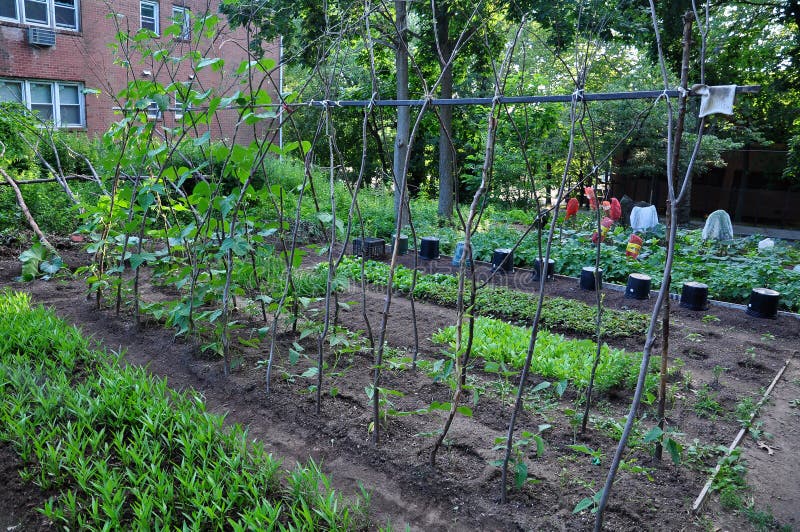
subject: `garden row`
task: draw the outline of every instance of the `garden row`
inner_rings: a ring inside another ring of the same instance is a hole
[[[746,304],[753,288],[764,287],[781,292],[780,306],[785,310],[800,311],[800,272],[791,269],[800,263],[800,248],[783,241],[776,241],[774,247],[759,249],[758,244],[762,237],[752,236],[726,241],[702,240],[701,230],[679,230],[676,242],[675,259],[672,274],[673,291],[689,280],[708,284],[709,298]],[[605,281],[624,284],[631,273],[639,272],[651,276],[654,288],[659,288],[667,252],[663,244],[663,226],[658,226],[654,232],[641,234],[644,240],[638,259],[626,257],[626,248],[631,231],[619,226],[612,230],[600,247],[600,263]],[[583,215],[579,221],[572,225],[583,224],[575,229],[562,229],[553,245],[551,256],[556,262],[556,273],[579,278],[583,266],[594,266],[597,249],[591,241],[593,228],[591,216]],[[512,247],[523,234],[513,227],[496,226],[490,231],[476,233],[472,239],[473,255],[477,260],[490,261],[495,249]],[[528,235],[513,252],[514,265],[532,267],[539,256],[539,247],[534,238]]]
[[[538,306],[538,295],[530,293],[496,286],[487,286],[477,290],[474,311],[478,315],[504,318],[520,322],[532,322]],[[574,332],[585,335],[595,335],[596,329],[597,308],[578,301],[557,297],[545,297],[542,308],[541,323],[548,328]],[[413,290],[414,297],[445,306],[455,306],[458,295],[458,280],[455,276],[444,274],[418,274]],[[607,337],[629,337],[642,335],[648,326],[649,317],[639,312],[604,309],[602,315],[602,334]],[[382,262],[367,260],[363,262],[364,280],[377,286],[385,286],[390,266]],[[336,272],[360,283],[362,276],[362,261],[356,258],[344,257]],[[412,287],[413,270],[398,264],[393,283],[394,289],[410,295]],[[321,264],[319,268],[326,268],[327,264]]]
[[[314,463],[287,471],[256,442],[250,442],[242,427],[223,428],[223,417],[206,413],[201,398],[192,392],[177,393],[168,388],[165,380],[151,377],[142,368],[120,367],[117,356],[92,350],[78,329],[67,326],[44,308],[32,308],[26,294],[0,292],[0,393],[0,440],[11,443],[24,464],[21,477],[56,495],[49,498],[40,511],[58,526],[73,529],[168,528],[249,530],[320,529],[359,529],[367,526],[364,501],[347,502],[335,493]]]

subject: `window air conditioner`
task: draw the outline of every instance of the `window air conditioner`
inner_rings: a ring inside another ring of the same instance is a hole
[[[47,28],[30,27],[28,30],[28,43],[32,45],[47,47],[55,46],[56,36],[55,31]]]

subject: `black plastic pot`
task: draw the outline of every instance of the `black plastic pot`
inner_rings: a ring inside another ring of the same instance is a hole
[[[645,274],[639,273],[633,273],[629,275],[626,286],[625,297],[630,299],[645,300],[649,298],[649,296],[651,285],[651,277]]]
[[[407,254],[408,250],[408,236],[401,234],[398,240],[398,254],[403,255]],[[393,246],[394,244],[395,235],[393,235]]]
[[[708,307],[708,285],[698,282],[690,281],[683,284],[680,302],[680,306],[691,310],[698,311],[706,310]]]
[[[456,245],[453,257],[452,258],[451,265],[455,267],[459,267],[463,256],[465,252],[465,242],[458,242]],[[471,261],[468,257],[465,261],[465,266],[469,267],[471,265]]]
[[[353,238],[352,247],[353,254],[359,256],[363,254],[365,258],[372,259],[382,259],[385,255],[385,240],[380,238],[366,237],[368,238]]]
[[[595,266],[587,266],[582,268],[579,283],[580,288],[584,290],[594,291],[596,290],[595,277]],[[603,271],[602,268],[597,268],[597,278],[599,282],[599,288],[602,289],[602,275]]]
[[[751,292],[749,303],[745,312],[753,317],[762,318],[775,319],[777,316],[778,307],[780,296],[780,292],[766,288],[753,288]]]
[[[533,265],[533,270],[531,274],[531,281],[539,281],[542,270],[542,263],[543,259],[536,258]],[[554,276],[555,270],[555,259],[549,259],[549,260],[546,272],[546,280],[552,280]]]
[[[438,259],[440,255],[439,252],[439,239],[435,237],[421,237],[419,255],[421,259],[430,260]]]
[[[513,271],[513,254],[511,248],[499,248],[494,250],[492,260],[492,271],[499,271],[502,273],[509,273]]]

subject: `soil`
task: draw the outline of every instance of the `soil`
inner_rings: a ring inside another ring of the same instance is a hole
[[[124,350],[126,363],[145,366],[155,375],[164,376],[175,390],[193,389],[203,395],[209,411],[226,415],[227,422],[247,425],[250,434],[288,465],[313,459],[321,463],[336,489],[345,494],[359,493],[359,483],[371,493],[371,517],[376,527],[390,523],[397,528],[449,530],[579,530],[592,529],[593,515],[571,513],[577,502],[601,488],[616,444],[614,425],[626,415],[631,393],[622,389],[599,397],[586,437],[577,437],[563,410],[576,407],[577,392],[569,387],[560,401],[549,393],[529,402],[517,422],[521,430],[533,430],[546,422],[544,456],[525,453],[531,482],[509,493],[509,504],[500,504],[499,470],[488,463],[500,457],[494,440],[505,435],[511,410],[502,382],[477,369],[473,371],[475,387],[486,391],[472,407],[473,417],[457,416],[434,466],[428,465],[433,438],[424,435],[440,429],[445,413],[388,417],[381,430],[381,443],[376,446],[370,439],[371,408],[363,389],[373,381],[373,362],[363,349],[327,356],[320,415],[315,413],[314,395],[302,373],[316,362],[316,334],[303,339],[282,327],[269,398],[265,394],[263,361],[266,349],[238,346],[233,373],[225,377],[221,360],[203,354],[198,344],[181,339],[152,320],[143,319],[138,326],[131,315],[98,306],[86,298],[84,281],[71,278],[23,283],[13,280],[20,274],[19,249],[0,248],[0,285],[26,291],[107,349]],[[729,414],[701,417],[694,408],[700,390],[710,391],[728,414],[746,396],[757,400],[787,359],[794,359],[759,417],[775,438],[766,442],[773,456],[749,439],[743,444],[755,506],[770,509],[781,524],[797,527],[800,474],[797,454],[799,378],[800,320],[784,314],[772,321],[748,317],[741,309],[715,306],[698,313],[672,304],[670,353],[684,362],[672,379],[667,424],[678,429],[684,442],[728,446],[741,426]],[[628,469],[618,474],[606,516],[608,530],[700,530],[719,527],[736,531],[752,527],[741,515],[720,509],[713,495],[699,515],[691,515],[691,505],[707,479],[714,458],[698,465],[654,461],[643,445],[625,455],[629,465],[647,467],[647,474]],[[451,397],[451,389],[420,370],[410,370],[398,360],[415,348],[410,300],[394,293],[388,316],[386,343],[395,350],[398,369],[384,370],[381,386],[404,394],[389,397],[395,410],[412,411]],[[15,530],[37,530],[49,528],[35,509],[50,496],[21,481],[18,472],[22,466],[7,445],[0,447],[3,483],[0,489],[0,525]],[[338,297],[352,305],[338,312],[339,324],[356,331],[378,330],[385,303],[385,291],[351,289]],[[431,334],[455,322],[454,310],[418,301],[415,305],[421,362],[441,359],[441,346],[431,343]],[[595,293],[580,290],[575,279],[557,278],[546,283],[546,294],[595,303]],[[655,300],[626,300],[621,292],[604,288],[606,307],[649,312]],[[77,244],[56,241],[67,265],[74,269],[88,260]],[[536,291],[527,271],[494,277],[493,282]],[[578,443],[603,452],[599,465],[567,446]],[[141,296],[147,300],[164,300],[174,293],[149,284]],[[422,270],[450,272],[449,258],[420,262]],[[298,340],[308,354],[293,366],[288,359],[289,347]],[[612,340],[611,346],[641,350],[643,338]],[[641,431],[645,432],[656,423],[650,407],[642,409]],[[478,274],[486,279],[489,268],[481,263]],[[240,322],[254,319],[242,309]],[[411,266],[411,255],[401,258]]]

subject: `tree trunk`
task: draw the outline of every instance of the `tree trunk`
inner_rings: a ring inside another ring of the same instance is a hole
[[[407,185],[408,170],[405,166],[406,156],[409,148],[410,114],[410,107],[404,106],[397,106],[397,128],[394,147],[393,172],[394,182],[394,207],[395,219],[401,218],[401,227],[407,224],[409,220],[408,209],[401,206],[401,199],[403,190]],[[395,58],[397,82],[397,100],[409,99],[408,77],[407,24],[406,4],[405,0],[395,0],[397,35],[397,44],[395,54]]]
[[[5,179],[9,185],[13,188],[17,202],[29,225],[39,239],[42,245],[50,251],[53,255],[58,256],[58,252],[47,239],[39,227],[37,223],[31,214],[16,182],[13,178],[0,167],[0,173]]]
[[[439,194],[438,213],[440,217],[445,218],[452,216],[454,201],[454,178],[453,174],[454,148],[451,141],[453,137],[452,118],[452,106],[441,106],[438,110],[440,118],[439,139]],[[452,98],[453,90],[453,81],[452,64],[449,60],[452,52],[452,44],[449,37],[449,23],[450,15],[447,7],[437,3],[437,9],[434,15],[436,22],[436,37],[438,48],[440,65],[443,69],[440,87],[440,98],[445,99]]]

